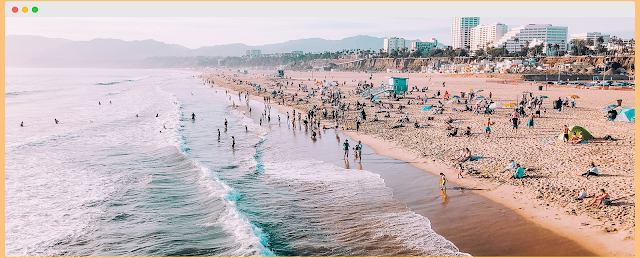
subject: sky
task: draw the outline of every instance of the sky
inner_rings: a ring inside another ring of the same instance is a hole
[[[359,35],[365,35],[377,37],[400,37],[410,40],[418,39],[424,41],[434,38],[448,46],[451,41],[451,18],[441,17],[413,17],[405,18],[383,17],[292,17],[254,17],[146,18],[115,17],[111,18],[63,17],[36,17],[24,18],[6,17],[5,22],[5,35],[33,35],[82,41],[98,38],[111,38],[129,41],[151,39],[170,44],[177,44],[190,48],[238,43],[256,46],[306,38],[319,38],[336,40]],[[480,17],[480,25],[500,22],[507,25],[511,28],[527,24],[540,23],[569,27],[569,33],[600,32],[621,38],[630,38],[635,36],[635,19],[631,17],[596,17]]]

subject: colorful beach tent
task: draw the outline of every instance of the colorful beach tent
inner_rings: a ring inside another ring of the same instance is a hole
[[[582,135],[584,140],[589,140],[594,138],[587,130],[582,127],[578,126],[571,126],[569,132],[569,136],[570,136],[574,133],[572,132],[576,132],[577,135]],[[558,137],[559,139],[563,139],[563,133],[560,133]]]
[[[629,123],[634,122],[635,122],[635,108],[627,107],[622,107],[618,115],[614,121],[620,121]]]
[[[445,99],[449,98],[451,95],[450,94],[446,94],[442,97]]]

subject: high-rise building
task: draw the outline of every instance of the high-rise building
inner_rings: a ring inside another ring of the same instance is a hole
[[[599,32],[588,32],[586,33],[577,33],[571,34],[571,39],[579,39],[584,40],[591,39],[594,43],[594,45],[597,44],[597,40],[599,37],[603,37],[604,43],[602,44],[607,44],[610,37],[611,36],[606,34],[602,34]]]
[[[471,29],[470,34],[470,48],[473,52],[479,49],[487,49],[488,44],[492,44],[496,42],[501,39],[503,35],[507,33],[507,25],[500,23],[490,24],[477,26]]]
[[[250,59],[256,57],[260,57],[261,55],[261,50],[246,50],[246,57],[247,55]]]
[[[403,38],[391,37],[387,37],[389,38],[385,38],[384,41],[383,50],[388,53],[391,49],[399,50],[405,47],[405,39]]]
[[[436,48],[438,43],[436,39],[434,38],[430,38],[432,39],[428,42],[411,42],[411,51],[420,50],[420,51],[424,57],[425,56],[432,50]]]
[[[470,40],[471,29],[478,26],[480,18],[478,17],[455,17],[452,19],[451,38],[451,45],[453,49],[460,48],[465,48],[470,45],[471,41]]]
[[[544,48],[543,51],[549,54],[551,50],[556,51],[555,46],[548,50],[548,43],[553,46],[558,45],[558,51],[567,51],[567,35],[568,27],[562,26],[553,26],[550,24],[530,24],[514,28],[508,31],[499,41],[494,44],[494,46],[499,47],[505,46],[510,53],[520,51],[525,46],[528,40],[530,46],[533,46],[533,44],[542,43]]]

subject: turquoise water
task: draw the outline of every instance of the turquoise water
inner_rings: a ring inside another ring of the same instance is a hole
[[[380,175],[366,170],[348,169],[333,161],[341,156],[339,135],[329,129],[314,142],[303,128],[290,128],[284,115],[278,125],[277,110],[271,109],[271,121],[257,122],[265,105],[251,100],[252,114],[245,114],[231,107],[231,101],[244,105],[245,99],[206,86],[197,78],[198,72],[153,70],[43,69],[7,69],[5,97],[6,101],[6,209],[5,250],[9,256],[465,256],[450,242],[434,232],[428,219],[411,211],[402,203],[396,200]],[[236,146],[231,148],[231,136],[235,136]],[[230,126],[224,130],[225,118]],[[373,155],[368,149],[364,155]]]

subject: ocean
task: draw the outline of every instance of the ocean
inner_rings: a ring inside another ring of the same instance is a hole
[[[265,104],[251,100],[251,114],[232,107],[232,103],[245,106],[245,98],[203,84],[197,71],[175,70],[55,69],[29,69],[7,68],[6,73],[5,102],[5,202],[5,250],[7,256],[467,256],[452,243],[434,231],[428,218],[412,211],[395,196],[380,174],[363,169],[354,161],[343,164],[341,144],[347,136],[327,129],[314,141],[303,127],[293,128],[275,108],[270,109],[271,121],[260,120]],[[381,159],[366,146],[363,159]],[[235,137],[235,148],[231,147],[231,136]]]

